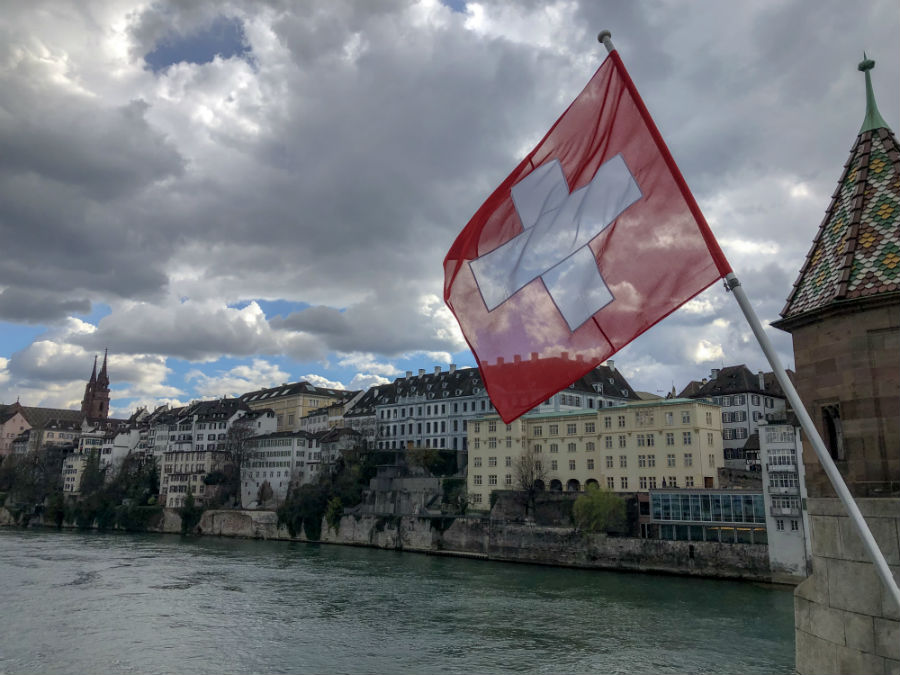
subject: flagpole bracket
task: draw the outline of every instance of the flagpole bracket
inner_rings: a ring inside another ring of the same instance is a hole
[[[737,287],[742,286],[739,280],[734,273],[730,273],[725,276],[724,281],[726,292],[730,292]]]

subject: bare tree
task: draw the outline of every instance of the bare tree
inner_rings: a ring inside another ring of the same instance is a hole
[[[526,516],[534,511],[536,497],[537,493],[543,490],[549,473],[538,455],[530,447],[518,458],[514,466],[514,483],[517,489],[525,495]]]

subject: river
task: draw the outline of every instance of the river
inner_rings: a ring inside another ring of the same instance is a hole
[[[793,669],[793,604],[790,589],[739,582],[543,567],[338,546],[166,535],[0,530],[0,674],[106,673],[791,673]]]

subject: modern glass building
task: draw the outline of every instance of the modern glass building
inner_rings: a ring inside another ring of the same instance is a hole
[[[669,540],[710,541],[728,543],[767,543],[765,501],[762,493],[727,490],[706,490],[674,489],[674,490],[650,490],[650,526],[647,531],[650,537]]]

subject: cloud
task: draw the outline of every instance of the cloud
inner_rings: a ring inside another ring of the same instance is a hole
[[[290,376],[278,366],[262,359],[255,358],[250,366],[242,365],[236,366],[224,372],[220,371],[213,375],[209,375],[196,369],[189,371],[185,376],[185,380],[192,383],[195,391],[201,396],[209,398],[218,398],[223,396],[236,397],[253,390],[272,387],[290,381]]]

